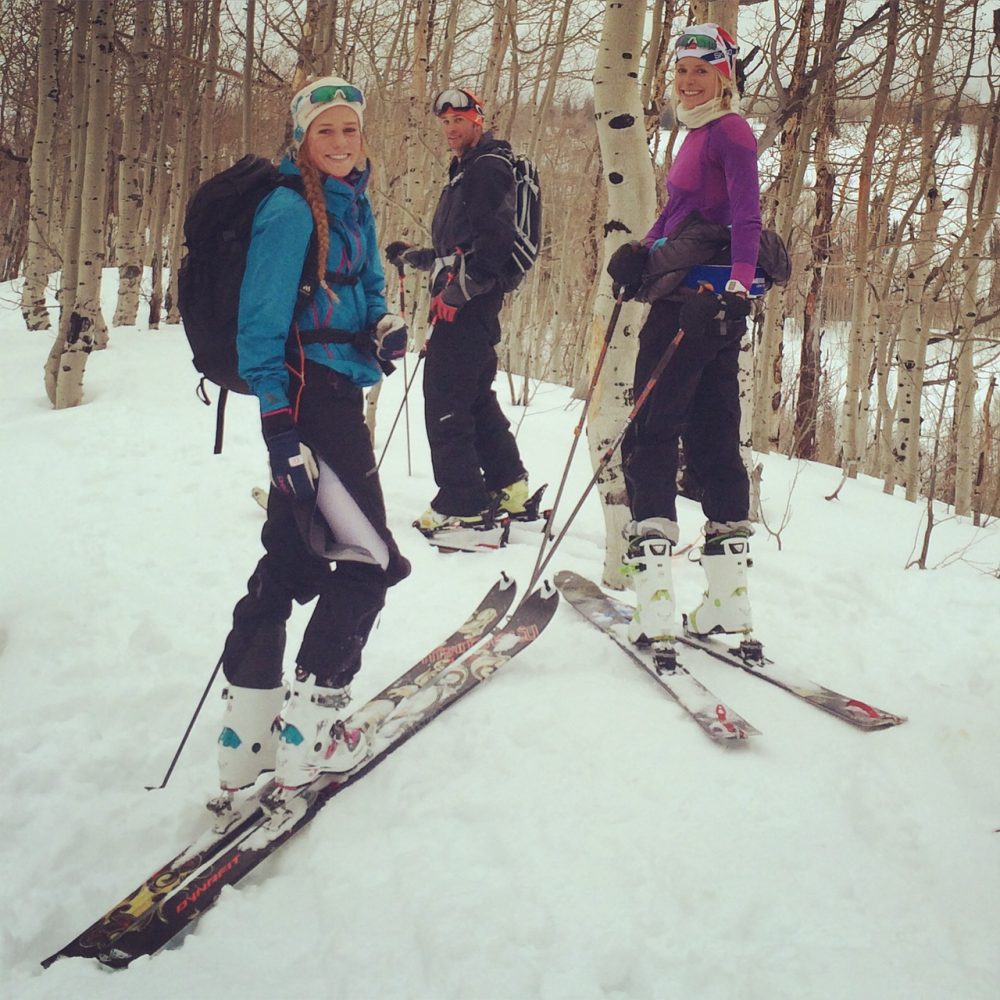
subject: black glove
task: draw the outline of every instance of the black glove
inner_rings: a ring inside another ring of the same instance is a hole
[[[633,299],[641,285],[650,249],[640,241],[631,241],[621,246],[611,255],[606,269],[613,282],[613,292],[617,299],[620,295],[626,300]]]
[[[398,268],[406,263],[405,259],[405,252],[413,247],[413,244],[399,240],[391,243],[385,247],[385,254],[387,259],[392,266]]]
[[[397,360],[405,355],[407,344],[407,327],[402,317],[392,314],[385,314],[377,322],[372,333],[376,357],[381,361],[387,362]]]
[[[262,415],[262,431],[269,455],[272,484],[290,499],[309,500],[315,496],[315,485],[319,475],[317,465],[310,449],[301,442],[289,409],[284,409]]]
[[[714,331],[723,335],[728,331],[718,326],[721,321],[734,322],[746,319],[751,309],[750,299],[731,292],[716,293],[708,291],[703,291],[686,297],[679,314],[680,327],[687,335],[702,336]]]

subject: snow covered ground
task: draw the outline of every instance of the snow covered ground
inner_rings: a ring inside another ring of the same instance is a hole
[[[262,514],[249,492],[267,476],[253,400],[231,400],[224,455],[211,455],[214,411],[197,404],[186,342],[179,328],[114,330],[110,348],[90,358],[83,407],[54,413],[44,395],[41,373],[52,335],[25,332],[10,285],[0,287],[0,349],[6,386],[0,402],[0,465],[10,485],[0,526],[0,873],[5,895],[0,938],[0,996],[15,998],[335,997],[390,998],[884,998],[994,1000],[1000,993],[1000,712],[1000,526],[949,519],[934,528],[929,571],[903,570],[922,532],[922,511],[867,479],[847,484],[833,503],[837,470],[766,456],[763,504],[773,527],[791,512],[779,546],[762,529],[755,538],[752,589],[758,629],[773,658],[799,665],[825,684],[910,718],[896,729],[866,735],[702,654],[683,654],[691,670],[764,733],[752,746],[714,746],[657,685],[564,604],[540,641],[325,810],[310,826],[204,916],[178,945],[117,974],[71,959],[42,972],[39,965],[186,842],[207,821],[201,804],[214,788],[219,684],[164,792],[143,790],[160,780],[220,652],[232,609],[258,557]],[[537,553],[538,531],[515,527],[511,546],[495,554],[441,556],[408,525],[434,492],[417,391],[410,404],[413,475],[408,476],[402,424],[382,468],[391,522],[415,571],[391,592],[354,689],[360,699],[374,693],[452,630],[503,569],[526,583]],[[510,408],[534,485],[558,480],[580,407],[563,388],[542,386],[526,414]],[[602,569],[603,525],[596,498],[587,504],[552,564],[596,578]],[[694,605],[702,587],[701,568],[680,557],[674,574],[683,607]],[[402,396],[399,374],[382,393],[379,428],[383,439]],[[591,475],[581,448],[562,504],[568,511]],[[696,539],[701,514],[683,501],[682,541]],[[307,617],[300,608],[291,621],[290,653]]]

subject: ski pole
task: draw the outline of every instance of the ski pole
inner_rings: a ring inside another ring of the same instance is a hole
[[[575,452],[577,447],[605,360],[610,343],[616,327],[624,298],[624,289],[621,289],[616,299],[590,383],[579,419],[573,433],[573,440],[558,487],[555,499],[547,520],[532,575],[532,582],[537,580],[540,565],[550,537],[549,524],[553,523],[564,489]]]
[[[194,712],[182,737],[171,762],[161,783],[156,786],[145,786],[147,790],[159,790],[165,787],[172,773],[208,695],[210,690],[223,663],[223,656],[220,656]]]
[[[407,475],[412,477],[412,469],[410,425],[407,393],[404,397],[407,464]],[[406,316],[405,283],[404,264],[400,261],[396,266],[398,281],[400,309],[400,314],[405,320]],[[407,356],[404,352],[403,361],[403,372],[407,387],[409,384],[407,370]]]
[[[376,466],[376,471],[379,470],[396,427],[406,405],[410,389],[425,355],[426,349],[426,345],[420,352],[413,372],[405,386],[403,398],[394,420],[392,424],[380,457]]]
[[[602,455],[592,477],[569,516],[561,531],[552,544],[546,556],[536,568],[525,592],[529,594],[544,571],[582,506],[623,440],[629,428],[642,408],[679,346],[684,336],[684,330],[678,330],[654,369],[615,438]]]

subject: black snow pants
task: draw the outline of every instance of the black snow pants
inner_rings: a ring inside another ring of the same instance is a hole
[[[433,472],[438,491],[431,504],[441,514],[472,516],[488,508],[492,501],[490,493],[510,485],[526,473],[515,440],[492,387],[498,365],[495,346],[500,340],[499,312],[504,297],[498,291],[471,299],[459,312],[453,323],[437,322],[427,348],[423,382],[426,429],[431,452]]]
[[[301,439],[334,471],[390,552],[387,570],[369,563],[344,560],[333,563],[315,552],[306,541],[310,507],[304,510],[277,489],[271,489],[261,538],[265,551],[249,581],[247,594],[237,603],[223,653],[224,674],[231,683],[250,688],[272,688],[281,684],[287,620],[291,613],[293,600],[301,604],[317,600],[296,658],[296,665],[326,686],[344,687],[359,670],[361,651],[384,603],[387,588],[410,572],[386,524],[385,507],[368,430],[364,422],[362,390],[334,370],[307,361],[303,378],[293,378],[290,394]]]
[[[693,478],[702,489],[701,503],[707,520],[721,522],[746,520],[749,515],[749,481],[740,453],[739,350],[746,327],[743,321],[714,326],[706,335],[686,335],[622,442],[622,461],[632,518],[664,517],[676,522],[676,505],[679,440],[683,440],[685,459]],[[637,399],[653,370],[679,328],[680,302],[661,300],[654,303],[641,330],[634,379],[634,395]]]

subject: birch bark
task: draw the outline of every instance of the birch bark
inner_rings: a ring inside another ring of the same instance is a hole
[[[956,333],[957,348],[956,429],[955,512],[959,515],[969,515],[972,509],[976,470],[973,439],[975,404],[977,385],[975,366],[975,327],[985,305],[985,298],[981,289],[986,238],[995,221],[1000,197],[1000,173],[996,161],[1000,140],[1000,93],[994,92],[991,108],[988,139],[980,144],[977,168],[969,183],[969,216],[975,218],[961,265],[962,277],[959,316]]]
[[[189,165],[191,161],[194,131],[196,122],[187,111],[194,106],[194,98],[198,90],[199,58],[198,42],[195,36],[195,21],[196,7],[184,3],[181,36],[183,50],[191,57],[186,61],[182,80],[180,101],[176,108],[177,136],[174,168],[171,173],[169,247],[167,259],[169,266],[168,306],[167,321],[173,325],[181,322],[177,295],[179,271],[183,242],[183,219],[189,192]]]
[[[148,67],[150,51],[151,0],[136,0],[134,32],[128,63],[121,154],[119,159],[118,196],[118,237],[115,255],[118,264],[119,278],[118,299],[112,326],[134,325],[137,317],[143,268],[142,263],[143,234],[140,229],[144,191],[144,183],[141,159],[142,90]]]
[[[798,458],[816,459],[820,385],[822,368],[821,353],[823,327],[822,302],[826,271],[830,256],[834,203],[835,174],[830,154],[835,128],[837,78],[834,71],[823,78],[819,94],[814,159],[816,177],[814,187],[815,199],[814,222],[811,241],[811,279],[804,310],[800,356],[799,377],[792,451]],[[828,0],[824,10],[823,25],[819,46],[820,54],[829,51],[839,34],[845,11],[845,0]]]
[[[642,238],[655,217],[654,175],[646,139],[639,87],[640,58],[645,4],[605,3],[603,27],[593,79],[595,115],[607,196],[607,206],[598,291],[594,309],[591,335],[594,345],[602,341],[614,304],[609,280],[605,276],[604,263],[617,248],[629,240]],[[626,303],[620,312],[619,327],[612,339],[590,411],[587,432],[592,459],[595,463],[620,432],[629,410],[638,330],[644,313],[639,303]],[[603,581],[608,586],[620,590],[623,585],[619,569],[624,548],[622,529],[630,516],[619,457],[599,476],[598,485],[606,526],[606,548]]]
[[[30,192],[27,244],[22,295],[22,311],[28,330],[48,330],[51,324],[45,298],[49,273],[57,266],[50,220],[53,155],[53,142],[60,99],[57,71],[59,43],[59,12],[56,4],[43,4],[40,9],[37,84],[36,123],[32,146],[29,176]]]
[[[934,70],[943,30],[944,0],[936,0],[931,10],[928,34],[918,67],[920,106],[920,174],[918,186],[923,195],[924,207],[905,282],[903,305],[897,344],[896,423],[894,438],[892,479],[885,482],[886,492],[891,491],[893,484],[904,486],[907,501],[915,502],[919,495],[921,402],[928,336],[928,312],[925,308],[924,294],[943,210],[943,202],[936,178],[936,151],[940,134],[935,127],[935,109],[936,93]]]
[[[113,17],[111,0],[99,0],[90,9],[92,17],[88,50],[88,80],[85,151],[83,155],[83,171],[77,278],[74,288],[66,288],[59,337],[53,346],[46,369],[46,390],[56,410],[79,405],[83,398],[83,376],[91,351],[96,347],[103,323],[100,311],[101,273],[106,258],[105,233],[107,210],[107,162],[110,136],[111,90],[113,63]]]
[[[894,4],[890,11],[888,28],[884,43],[884,59],[860,161],[858,176],[858,199],[854,253],[850,333],[849,338],[846,382],[841,422],[841,440],[844,474],[850,478],[856,478],[865,449],[869,422],[870,394],[867,388],[867,373],[874,357],[875,341],[873,326],[868,318],[871,296],[869,269],[872,256],[870,215],[871,209],[871,183],[875,159],[877,138],[883,126],[892,78],[895,71],[899,22],[899,6]]]

